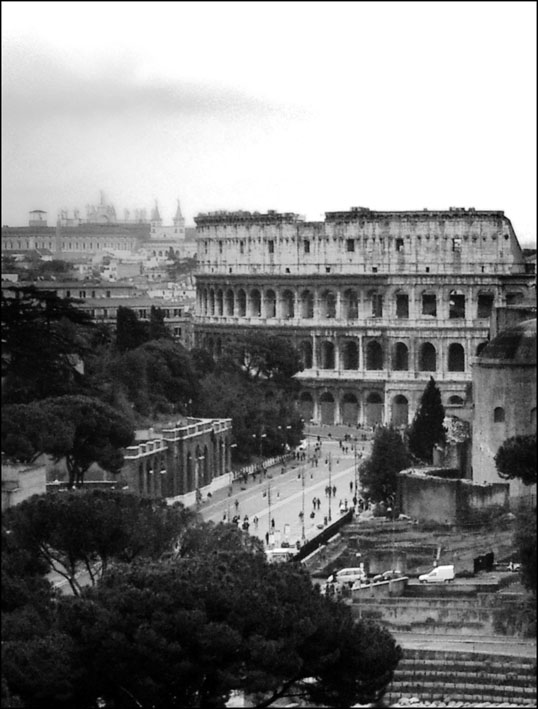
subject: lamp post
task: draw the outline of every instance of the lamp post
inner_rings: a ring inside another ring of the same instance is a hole
[[[301,536],[302,542],[304,545],[305,537],[305,524],[304,520],[305,510],[305,471],[304,469],[301,476],[302,478],[302,508],[301,521],[302,529]]]
[[[387,512],[391,512],[391,558],[392,562],[391,566],[391,570],[395,570],[395,562],[394,539],[394,495],[390,495],[386,497],[388,503],[389,501],[391,506],[387,508]]]
[[[332,520],[331,511],[331,500],[333,492],[332,491],[332,476],[331,478],[332,470],[332,463],[331,454],[329,451],[328,457],[329,479],[329,497],[328,518],[329,524]]]

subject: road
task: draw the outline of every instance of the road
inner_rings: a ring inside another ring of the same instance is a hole
[[[323,528],[325,520],[333,521],[340,516],[339,503],[347,500],[348,507],[352,506],[355,477],[355,456],[351,443],[347,443],[348,451],[343,453],[336,440],[321,439],[321,454],[317,466],[293,461],[288,463],[283,474],[279,465],[269,469],[266,479],[253,481],[250,477],[247,484],[234,482],[231,496],[226,488],[213,494],[212,499],[201,504],[199,511],[205,521],[219,522],[238,514],[242,521],[247,514],[250,523],[249,533],[266,541],[266,534],[271,532],[270,519],[274,521],[274,534],[269,541],[269,546],[280,546],[282,540],[294,545],[303,539],[303,527],[300,514],[303,510],[304,497],[304,539],[310,539]],[[326,496],[325,489],[330,479],[331,486],[336,486],[336,494],[331,498]],[[309,436],[309,448],[307,458],[313,454],[317,437]],[[358,443],[358,451],[369,453],[370,442]],[[314,517],[310,516],[314,509],[313,498],[321,499],[320,509],[315,508]],[[258,525],[252,522],[257,515]]]

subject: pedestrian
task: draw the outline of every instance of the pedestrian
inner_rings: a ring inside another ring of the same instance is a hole
[[[335,485],[334,485],[332,489],[333,496],[336,496],[336,491],[337,489]]]
[[[345,498],[344,503],[345,511],[349,510],[348,509],[348,502],[347,498]]]
[[[238,511],[239,503],[238,499],[236,497],[235,504],[234,502],[235,506],[236,512]]]
[[[353,490],[353,481],[350,481],[349,485],[350,491],[351,493]]]
[[[321,501],[318,497],[317,500],[317,508],[319,512],[321,505]]]
[[[274,529],[275,527],[275,520],[276,519],[272,518],[271,523],[271,528]]]
[[[313,499],[313,506],[315,510],[316,506],[317,500],[315,496]]]
[[[259,521],[257,516],[255,515],[253,519],[253,523],[256,530],[258,527],[258,521]]]
[[[227,516],[226,512],[224,512],[223,515],[223,522],[226,522]]]
[[[269,532],[266,532],[265,537],[266,544],[268,547],[269,543]]]

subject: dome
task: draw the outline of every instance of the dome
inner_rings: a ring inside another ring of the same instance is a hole
[[[530,319],[521,322],[514,326],[502,331],[490,342],[486,345],[479,356],[478,360],[479,364],[493,361],[516,364],[529,365],[536,365],[537,358],[536,353],[536,319]]]

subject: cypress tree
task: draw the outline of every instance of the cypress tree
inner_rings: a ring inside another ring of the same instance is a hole
[[[429,381],[422,395],[419,406],[408,432],[408,443],[410,452],[421,460],[431,463],[433,459],[433,448],[436,443],[444,444],[446,440],[445,430],[443,426],[443,421],[445,417],[445,411],[441,401],[440,391],[431,376]]]

